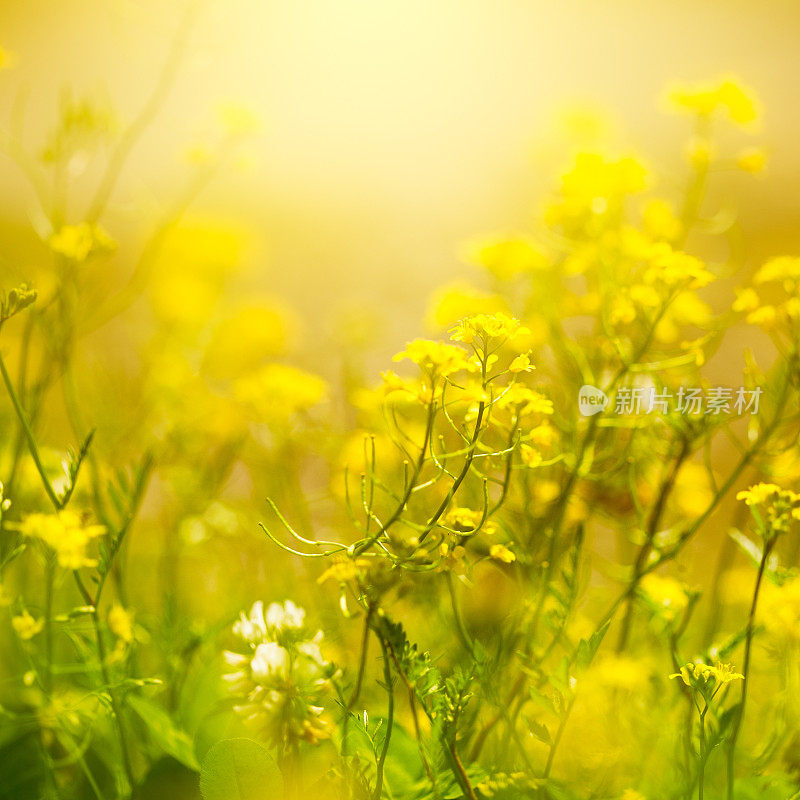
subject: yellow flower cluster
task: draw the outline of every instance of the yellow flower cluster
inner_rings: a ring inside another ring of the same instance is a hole
[[[800,494],[782,488],[776,484],[761,482],[741,491],[736,496],[738,500],[743,500],[752,510],[758,521],[763,523],[764,528],[763,533],[767,536],[772,536],[788,531],[794,521],[800,520]]]
[[[769,329],[781,319],[796,326],[800,318],[800,257],[781,256],[768,260],[754,275],[753,282],[759,286],[765,286],[770,290],[782,289],[785,293],[785,298],[779,302],[765,303],[755,288],[749,287],[737,289],[737,296],[732,306],[734,311],[746,314],[746,322]]]
[[[306,412],[324,400],[327,394],[327,383],[321,378],[290,365],[271,363],[234,383],[234,392],[237,400],[251,407],[259,420],[268,424],[285,424],[286,420],[295,414]]]
[[[416,339],[407,344],[405,349],[394,356],[393,360],[397,362],[406,359],[410,360],[426,372],[442,376],[447,376],[463,370],[474,369],[474,365],[470,364],[465,351],[457,346],[438,341],[425,339]]]
[[[76,513],[66,509],[54,514],[35,513],[27,516],[20,526],[20,530],[24,535],[41,541],[55,552],[59,565],[66,569],[75,570],[85,567],[93,567],[97,565],[97,559],[88,556],[87,549],[92,540],[106,533],[105,526],[88,524]]]
[[[468,243],[464,249],[464,255],[467,262],[486,269],[492,275],[499,280],[508,281],[522,274],[547,268],[549,264],[548,257],[533,238],[521,234],[506,236],[497,235]]]
[[[672,577],[658,575],[654,573],[650,573],[643,578],[640,584],[640,591],[666,621],[673,621],[688,608],[689,598],[685,585]]]
[[[512,341],[515,337],[527,335],[530,331],[520,324],[519,320],[499,312],[494,314],[479,314],[460,320],[451,330],[451,340],[471,344],[477,339],[485,342],[490,339],[502,339],[506,341]]]
[[[719,689],[735,680],[744,679],[744,675],[734,672],[731,665],[717,662],[713,665],[709,665],[702,662],[689,662],[681,668],[679,672],[669,675],[670,678],[680,678],[686,686],[697,690],[704,694]]]
[[[759,115],[757,99],[752,91],[740,84],[735,78],[725,77],[713,82],[694,85],[677,85],[668,90],[668,98],[672,107],[681,112],[708,118],[717,113],[725,113],[734,123],[743,124],[753,122]]]
[[[113,251],[116,247],[116,243],[99,225],[86,223],[75,225],[65,225],[52,234],[48,242],[51,249],[55,252],[71,260],[79,263],[84,261],[91,255],[98,253]]]
[[[21,614],[12,618],[12,626],[16,634],[24,641],[30,640],[42,630],[44,626],[44,619],[37,620],[25,609]]]
[[[608,159],[599,153],[585,152],[578,154],[573,168],[563,175],[559,196],[547,206],[544,219],[551,226],[560,226],[570,229],[583,223],[587,217],[604,215],[626,197],[642,191],[647,187],[647,171],[641,162],[629,155],[616,159]]]
[[[675,250],[666,242],[653,244],[649,254],[649,263],[644,274],[644,280],[646,284],[656,284],[660,283],[668,287],[672,287],[682,284],[687,284],[689,288],[696,289],[707,285],[714,280],[714,275],[699,259],[681,251]]]

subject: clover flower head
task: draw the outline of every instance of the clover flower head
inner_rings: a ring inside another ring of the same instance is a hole
[[[233,626],[233,632],[238,641],[237,649],[223,652],[224,661],[232,671],[224,675],[230,693],[236,701],[235,711],[273,747],[280,748],[294,747],[300,740],[316,743],[329,735],[326,722],[322,718],[322,700],[329,688],[334,669],[324,658],[319,646],[322,636],[321,631],[311,637],[305,626],[306,611],[288,600],[284,603],[272,603],[265,610],[262,601],[255,602],[248,614],[242,613],[240,620]]]

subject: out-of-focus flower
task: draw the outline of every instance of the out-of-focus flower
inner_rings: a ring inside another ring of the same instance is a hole
[[[463,249],[463,257],[467,262],[484,268],[499,280],[507,281],[523,274],[548,268],[549,262],[547,256],[533,239],[524,235],[496,236],[469,242]]]
[[[227,101],[217,105],[217,118],[228,136],[241,137],[256,133],[261,127],[261,121],[255,111],[250,107],[242,103]]]
[[[763,148],[755,147],[751,147],[740,151],[736,158],[736,164],[739,169],[752,174],[757,174],[763,171],[767,163],[767,156],[766,152]]]
[[[329,736],[328,726],[322,718],[323,708],[320,703],[330,687],[330,681],[335,671],[332,665],[325,661],[319,647],[321,632],[311,637],[305,626],[305,611],[289,600],[283,604],[273,603],[264,611],[263,602],[257,601],[247,615],[243,614],[232,630],[240,643],[238,649],[224,652],[225,662],[234,670],[224,676],[231,693],[237,700],[236,711],[274,747],[282,751],[293,749],[301,740],[314,744]]]
[[[684,464],[675,481],[673,496],[676,504],[682,513],[690,517],[696,517],[703,513],[713,500],[714,495],[707,470],[704,466],[695,462],[689,462]]]
[[[213,379],[232,379],[262,366],[266,360],[284,353],[292,332],[296,324],[289,310],[272,301],[265,301],[257,305],[251,305],[240,309],[234,314],[225,318],[213,330],[203,356],[203,369]]]
[[[67,258],[79,263],[84,261],[91,255],[103,252],[110,252],[116,248],[116,242],[97,224],[82,223],[77,225],[65,225],[51,235],[48,241],[50,248],[55,252]]]
[[[489,554],[492,559],[508,564],[513,563],[516,559],[516,554],[507,547],[501,544],[494,544],[490,546]]]
[[[277,429],[295,414],[306,412],[324,400],[327,395],[327,384],[322,378],[292,366],[281,364],[268,364],[252,374],[244,376],[234,383],[234,394],[237,400],[251,407],[259,420]]]
[[[406,345],[405,349],[394,356],[392,360],[397,361],[408,359],[424,370],[442,376],[450,375],[470,367],[466,352],[461,348],[457,346],[438,341],[423,339],[416,339]]]
[[[673,578],[650,573],[643,578],[640,584],[640,592],[649,602],[655,611],[668,622],[673,621],[687,609],[689,598],[686,587],[683,583]]]
[[[108,612],[107,620],[108,626],[111,632],[124,644],[131,644],[134,640],[133,614],[129,611],[119,604],[114,604]]]
[[[105,534],[106,530],[102,525],[86,524],[80,515],[66,509],[54,514],[35,513],[27,516],[18,527],[23,535],[40,540],[55,552],[59,565],[66,569],[74,570],[98,565],[97,559],[87,556],[87,549],[92,540]]]
[[[643,223],[645,230],[653,239],[671,242],[678,238],[682,230],[681,222],[675,213],[671,204],[667,200],[660,198],[653,198],[645,206],[643,212]]]
[[[44,619],[35,619],[27,610],[23,610],[21,614],[13,617],[11,621],[13,629],[20,638],[26,641],[31,639],[43,629],[44,625]]]
[[[744,288],[736,288],[736,298],[732,305],[732,310],[736,312],[751,312],[755,310],[759,307],[760,301],[757,293],[753,288],[748,287]]]
[[[710,117],[717,112],[724,113],[735,123],[742,124],[753,122],[759,117],[758,100],[754,93],[732,77],[724,77],[715,82],[691,85],[679,85],[668,89],[668,99],[675,110],[703,117]]]
[[[455,323],[460,319],[482,313],[508,312],[508,306],[504,299],[498,295],[483,292],[464,282],[457,282],[440,288],[435,291],[430,301],[428,313],[428,321],[431,327],[436,329],[445,328]]]
[[[675,250],[667,243],[657,243],[651,248],[649,260],[649,265],[644,274],[645,282],[651,284],[660,283],[668,287],[672,287],[678,284],[686,284],[691,288],[700,288],[712,282],[715,276],[700,260],[681,251]]]
[[[761,284],[778,281],[788,284],[788,288],[793,288],[796,282],[800,281],[800,257],[784,256],[780,256],[768,260],[755,274],[753,279],[756,284]]]

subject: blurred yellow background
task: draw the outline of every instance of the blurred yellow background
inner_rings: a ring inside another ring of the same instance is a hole
[[[800,124],[796,79],[800,71],[800,9],[795,2],[636,2],[565,2],[438,0],[359,0],[292,2],[210,1],[200,5],[177,80],[156,122],[136,148],[115,194],[107,224],[114,235],[163,201],[162,191],[184,179],[181,151],[208,132],[217,102],[233,99],[249,104],[264,123],[247,152],[248,167],[220,173],[195,203],[190,214],[232,220],[248,229],[251,246],[246,253],[266,289],[284,298],[302,314],[307,349],[328,336],[337,300],[372,307],[387,319],[386,353],[417,332],[431,289],[468,269],[458,264],[457,245],[471,235],[526,225],[562,162],[556,111],[571,99],[607,108],[620,119],[615,140],[660,164],[681,166],[676,143],[685,140],[685,121],[664,115],[655,99],[671,80],[695,80],[733,71],[760,94],[767,112],[759,138],[772,153],[768,174],[756,182],[736,175],[742,219],[753,258],[800,250],[800,149],[794,146]],[[19,92],[26,94],[26,128],[34,138],[52,126],[61,89],[70,85],[78,96],[109,97],[123,124],[137,113],[154,86],[187,4],[93,0],[6,2],[0,8],[3,45],[16,53],[19,68],[2,74],[2,114],[7,117]],[[27,228],[33,200],[16,166],[5,159],[0,166],[4,190],[0,203],[4,227]]]

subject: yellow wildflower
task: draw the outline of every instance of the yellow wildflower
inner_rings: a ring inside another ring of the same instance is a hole
[[[773,325],[777,318],[777,311],[775,307],[771,305],[764,305],[749,313],[746,318],[747,323],[760,326],[767,328]]]
[[[754,289],[748,287],[744,288],[735,288],[736,298],[732,305],[732,310],[736,312],[751,312],[755,310],[759,307],[760,301],[758,295]]]
[[[674,109],[708,118],[718,111],[724,113],[736,124],[745,124],[758,118],[758,101],[753,92],[744,87],[735,78],[727,77],[716,82],[689,86],[684,85],[672,87],[668,93],[668,98]]]
[[[340,583],[344,583],[355,579],[358,575],[360,569],[369,565],[368,559],[357,559],[355,560],[345,560],[334,563],[323,572],[319,577],[317,581],[320,585],[330,579]]]
[[[133,613],[128,611],[121,605],[116,604],[111,607],[108,613],[107,620],[108,626],[111,632],[122,642],[126,644],[132,643],[134,639],[133,617]]]
[[[226,318],[214,329],[203,357],[203,368],[212,378],[221,379],[234,378],[259,367],[266,359],[283,354],[295,323],[288,310],[268,299],[259,304],[245,307],[232,316]]]
[[[64,225],[50,236],[48,243],[53,251],[76,262],[81,262],[97,252],[110,251],[116,247],[116,243],[99,225],[86,223],[75,225]]]
[[[691,517],[698,516],[704,512],[713,500],[714,494],[706,468],[702,464],[695,462],[687,462],[682,467],[675,481],[674,492],[674,499],[681,512]]]
[[[469,344],[480,338],[502,338],[509,341],[520,335],[525,335],[529,333],[528,329],[521,325],[518,320],[503,313],[499,312],[494,314],[479,314],[460,320],[451,330],[451,339]]]
[[[509,371],[513,373],[529,372],[535,369],[530,360],[529,354],[520,354],[514,358],[509,367]]]
[[[445,376],[471,368],[466,352],[460,347],[439,341],[423,339],[417,339],[407,344],[405,349],[392,358],[396,362],[406,359],[410,360],[424,370],[438,375]]]
[[[513,563],[516,559],[516,555],[507,547],[501,544],[492,544],[489,550],[489,554],[492,559],[508,564]]]
[[[649,284],[660,282],[670,287],[677,284],[687,282],[691,288],[700,288],[713,281],[714,276],[700,260],[681,251],[675,250],[668,244],[663,242],[653,245],[650,256],[650,263],[644,274],[644,281]]]
[[[279,364],[268,364],[254,373],[239,380],[234,386],[234,393],[239,401],[251,406],[264,422],[275,424],[282,424],[294,414],[305,412],[323,401],[327,395],[327,384],[322,378],[289,365]]]
[[[704,694],[710,691],[726,685],[735,680],[744,679],[744,675],[734,672],[732,665],[716,662],[713,666],[700,662],[689,662],[681,668],[679,672],[669,675],[670,679],[680,678],[686,686],[696,689]]]
[[[664,619],[671,621],[675,619],[687,608],[689,599],[685,585],[671,577],[658,575],[654,573],[650,573],[641,580],[640,589],[642,593],[653,605]]]
[[[55,514],[47,514],[37,513],[28,515],[20,525],[20,530],[24,535],[41,540],[56,553],[58,564],[65,569],[75,570],[85,567],[97,566],[97,559],[88,557],[87,548],[92,540],[104,534],[106,529],[101,525],[87,525],[78,514],[68,510],[63,510]]]
[[[613,326],[630,324],[636,319],[637,311],[636,307],[633,303],[628,295],[619,292],[612,300],[609,312],[609,323]]]
[[[11,621],[13,629],[22,640],[30,640],[42,630],[44,626],[44,619],[35,620],[26,609],[20,615],[13,617]]]
[[[543,460],[541,453],[536,449],[526,444],[522,444],[520,448],[520,456],[524,464],[529,467],[534,468],[540,465]]]
[[[743,150],[736,156],[736,164],[739,169],[752,174],[756,174],[763,171],[767,162],[767,155],[763,148],[755,147],[751,147]]]
[[[464,250],[464,257],[467,262],[487,269],[492,275],[500,280],[510,280],[521,274],[544,269],[548,267],[548,259],[534,240],[524,235],[515,235],[511,236],[496,236],[468,243]]]
[[[454,507],[448,511],[443,520],[444,525],[461,533],[472,533],[480,526],[484,516],[483,512],[464,507]],[[496,532],[497,528],[493,523],[484,521],[483,527],[481,529],[482,533],[492,534]]]
[[[800,280],[800,257],[780,256],[771,259],[764,264],[755,274],[753,279],[756,284],[761,284],[773,281],[781,281],[793,283]]]
[[[655,198],[649,201],[644,208],[643,215],[643,223],[645,230],[655,240],[673,241],[681,235],[682,225],[675,213],[670,203],[665,199]]]
[[[754,509],[754,514],[759,521],[763,520],[765,527],[762,531],[766,536],[773,536],[788,530],[793,522],[800,520],[800,494],[782,488],[776,484],[761,482],[737,493],[736,499],[744,501],[746,505]]]

